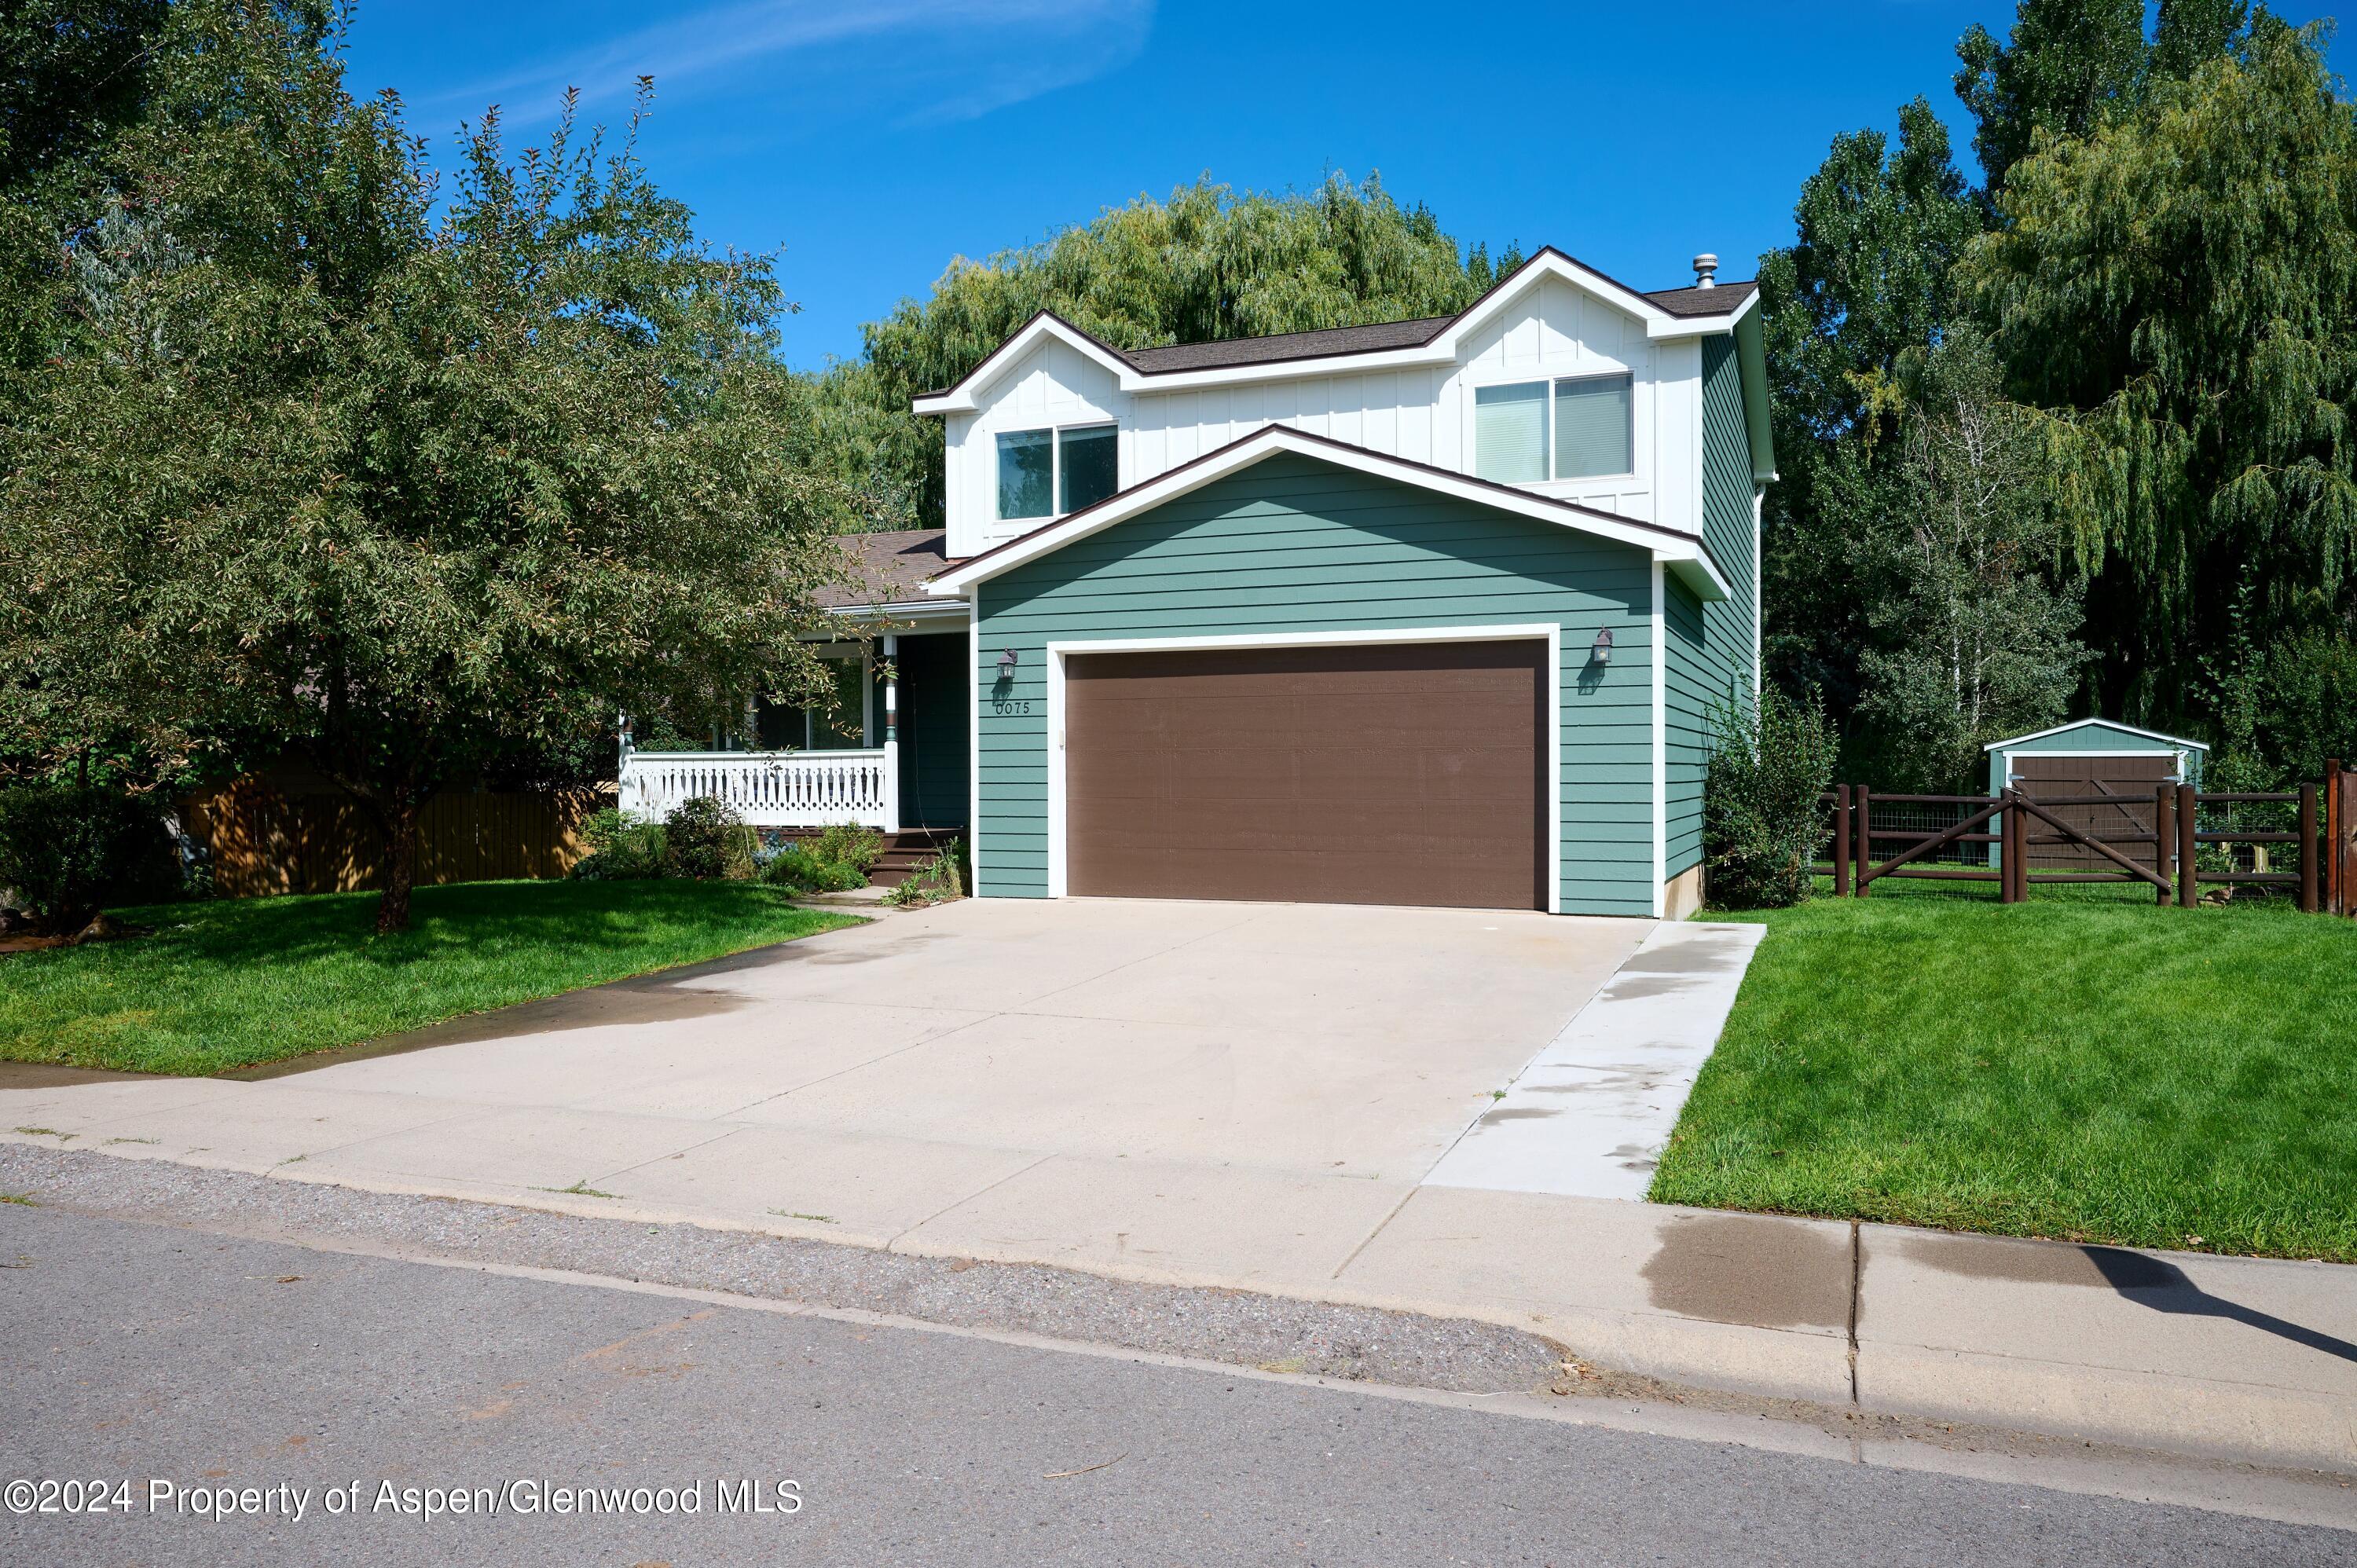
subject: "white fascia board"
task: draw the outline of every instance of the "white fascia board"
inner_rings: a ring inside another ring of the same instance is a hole
[[[1125,391],[1136,373],[1133,368],[1092,338],[1044,311],[993,352],[955,386],[942,392],[918,396],[910,406],[918,414],[941,414],[974,411],[980,407],[979,392],[995,383],[1000,374],[1043,340],[1051,338],[1063,342],[1124,381]]]
[[[830,607],[830,615],[848,619],[886,621],[916,620],[962,620],[967,612],[963,599],[945,603],[935,597],[923,600],[837,607]]]
[[[1725,317],[1676,317],[1641,295],[1550,249],[1541,252],[1509,281],[1470,306],[1426,344],[1373,352],[1350,352],[1198,371],[1155,373],[1142,371],[1062,320],[1044,314],[1037,317],[952,390],[914,399],[912,410],[921,415],[969,412],[980,407],[979,392],[993,381],[998,370],[1049,335],[1071,345],[1114,373],[1124,393],[1170,392],[1347,372],[1375,371],[1454,362],[1464,335],[1480,328],[1549,276],[1566,282],[1646,322],[1650,338],[1681,338],[1730,330],[1757,300],[1757,293]]]
[[[2151,731],[2120,722],[2099,718],[2088,718],[2070,722],[2039,731],[1990,743],[1984,747],[1985,752],[1991,752],[2095,725],[2159,742],[2167,748],[2188,747],[2206,752],[2210,747],[2208,744]],[[2112,755],[2147,755],[2147,753],[2113,753]],[[2103,753],[2090,752],[2082,755],[2107,755]]]
[[[1517,514],[1646,550],[1653,560],[1669,565],[1705,600],[1726,600],[1733,592],[1696,538],[1633,522],[1566,502],[1458,476],[1272,424],[1208,455],[935,576],[926,585],[928,593],[940,597],[964,593],[969,587],[1282,453],[1293,453],[1488,508]]]

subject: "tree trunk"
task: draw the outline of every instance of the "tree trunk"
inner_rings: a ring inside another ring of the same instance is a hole
[[[387,846],[384,886],[375,924],[376,934],[382,936],[408,929],[414,871],[419,803],[405,792],[386,808]]]

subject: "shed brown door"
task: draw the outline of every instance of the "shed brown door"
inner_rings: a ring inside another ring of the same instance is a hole
[[[1070,656],[1066,671],[1067,888],[1075,895],[1543,908],[1544,643],[1500,642]]]
[[[2010,763],[2019,789],[2032,799],[2118,796],[2119,805],[2078,805],[2051,807],[2054,815],[2077,829],[2100,836],[2154,832],[2157,786],[2177,775],[2174,757],[2165,755],[2094,756],[2065,754],[2015,753]],[[2028,859],[2032,869],[2067,871],[2112,871],[2117,869],[2084,844],[2032,845]],[[2112,847],[2147,867],[2155,866],[2159,846],[2150,842],[2115,843]],[[2049,836],[2052,831],[2039,823],[2030,830],[2033,836]]]

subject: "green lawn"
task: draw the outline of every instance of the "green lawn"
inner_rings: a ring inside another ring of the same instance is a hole
[[[1701,1075],[1651,1190],[1658,1201],[1900,1222],[2092,1241],[2357,1262],[2357,921],[2299,914],[2283,905],[2158,909],[2144,891],[2040,889],[2023,906],[2001,907],[1993,893],[1884,882],[1865,901],[1823,898],[1792,910],[1709,918],[1754,919],[1770,927],[1721,1044]]]
[[[451,1017],[855,924],[838,913],[795,909],[776,891],[758,884],[665,881],[478,883],[417,889],[411,930],[385,940],[372,936],[373,893],[166,905],[115,912],[156,934],[117,942],[0,956],[0,1059],[179,1074],[212,1073],[376,1037]]]

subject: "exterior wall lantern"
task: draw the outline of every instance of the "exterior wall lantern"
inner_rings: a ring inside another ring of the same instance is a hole
[[[1591,660],[1597,665],[1606,665],[1609,663],[1614,644],[1614,633],[1609,627],[1599,629],[1595,639],[1591,650]]]
[[[996,662],[997,678],[1002,681],[1011,681],[1018,662],[1017,651],[1010,648],[1003,650]]]

